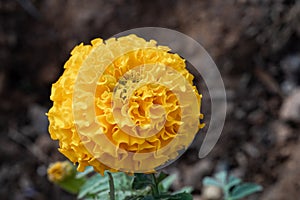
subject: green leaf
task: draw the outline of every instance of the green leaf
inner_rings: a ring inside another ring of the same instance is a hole
[[[140,200],[144,197],[142,196],[128,196],[123,199],[125,200]]]
[[[221,183],[223,184],[221,185],[226,185],[227,181],[227,172],[225,171],[220,171],[222,172],[218,172],[215,176],[217,180]]]
[[[210,186],[215,186],[221,188],[222,188],[222,184],[215,179],[210,177],[205,177],[202,182],[203,182],[203,185]]]
[[[243,184],[242,184],[233,188],[233,189],[230,196],[231,196],[231,199],[236,200],[243,198],[253,193],[260,191],[262,191],[262,186],[256,184],[250,183],[245,183]]]
[[[103,199],[108,200],[110,199],[109,192],[108,190],[102,192],[100,193],[87,196],[92,198],[90,199],[93,200],[103,200],[101,199],[105,200]],[[86,200],[86,198],[84,199]]]
[[[185,193],[180,193],[173,195],[168,198],[168,200],[193,200],[193,196],[191,194],[184,192]]]
[[[127,199],[125,200],[131,199],[129,200],[139,199],[135,194],[134,196],[134,191],[129,191],[131,190],[125,191],[124,191],[119,190],[115,191],[115,196],[116,200],[123,200]],[[109,190],[106,191],[101,193],[99,193],[96,197],[96,199],[102,200],[106,199],[110,199],[109,192],[108,194]]]
[[[167,194],[169,193],[162,194],[159,196],[154,199],[161,200],[192,200],[193,198],[191,194],[184,192],[183,193],[173,194]]]
[[[169,175],[163,172],[160,172],[160,173],[157,178],[157,183],[163,182],[162,181],[166,178],[169,176]]]
[[[227,183],[226,187],[229,189],[241,183],[242,181],[242,180],[234,176],[230,176],[229,179],[228,183]]]
[[[105,173],[104,176],[99,175],[101,174],[96,174],[88,179],[84,185],[81,188],[78,195],[78,198],[85,198],[92,197],[98,199],[109,199],[109,182],[107,173]],[[124,173],[121,172],[117,173],[113,173],[112,175],[114,179],[115,191],[116,198],[121,199],[125,199],[126,196],[130,196],[134,195],[139,192],[143,192],[141,191],[132,191],[131,189],[131,185],[133,177],[127,175]]]
[[[130,176],[124,173],[120,172],[121,173],[113,173],[112,175],[114,179],[114,181],[115,189],[118,190],[131,189],[131,185],[134,177],[132,176]]]
[[[125,200],[138,200],[142,198],[139,196],[128,196],[123,199]]]
[[[173,183],[178,177],[176,174],[172,174],[174,175],[171,175],[162,180],[159,184],[159,187],[162,192],[167,192]]]
[[[142,200],[154,200],[156,199],[152,196],[146,196],[142,198],[140,199]]]
[[[136,173],[134,179],[133,178],[132,188],[135,189],[145,189],[147,186],[152,185],[152,180],[151,175],[148,174]]]
[[[82,198],[88,194],[92,194],[96,187],[97,188],[101,184],[108,187],[108,185],[106,183],[108,182],[108,178],[104,176],[103,177],[99,174],[95,174],[94,176],[90,177],[80,189],[79,194],[78,192],[78,197],[79,199]]]
[[[187,187],[184,187],[179,190],[172,193],[174,196],[174,194],[183,193],[191,193],[193,191],[193,187],[189,186],[185,186]]]

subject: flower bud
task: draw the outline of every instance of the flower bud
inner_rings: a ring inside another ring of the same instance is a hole
[[[50,165],[47,170],[48,178],[51,182],[58,183],[56,182],[61,182],[75,175],[75,169],[73,165],[68,161],[62,161],[64,162],[59,161],[51,164]]]

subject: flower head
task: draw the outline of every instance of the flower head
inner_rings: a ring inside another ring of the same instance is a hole
[[[92,41],[90,46],[81,44],[73,49],[70,59],[66,63],[64,73],[52,87],[51,99],[54,105],[49,111],[48,116],[50,121],[49,130],[52,139],[59,140],[60,147],[59,151],[73,162],[79,164],[77,170],[81,171],[90,164],[97,171],[102,173],[106,170],[118,170],[130,172],[150,172],[165,164],[179,155],[179,151],[186,149],[193,139],[199,128],[205,126],[198,120],[204,117],[200,113],[201,97],[193,83],[193,75],[188,72],[184,60],[178,55],[169,52],[170,48],[163,46],[157,46],[154,40],[147,41],[134,35],[130,35],[116,39],[114,38],[105,41],[98,39]]]
[[[47,170],[48,178],[51,182],[55,182],[55,183],[63,181],[74,174],[74,168],[70,162],[68,161],[64,161],[62,162],[56,162],[50,165]]]

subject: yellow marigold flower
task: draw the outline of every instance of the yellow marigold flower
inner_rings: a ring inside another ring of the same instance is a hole
[[[64,73],[52,87],[51,99],[54,106],[49,110],[48,117],[50,122],[49,131],[52,139],[59,140],[60,147],[59,151],[73,162],[78,164],[78,170],[83,171],[86,166],[91,165],[97,171],[103,174],[104,170],[135,172],[152,172],[169,161],[178,157],[180,150],[186,149],[193,139],[199,128],[205,126],[198,121],[204,117],[200,113],[201,97],[193,83],[193,75],[188,72],[184,60],[179,55],[171,53],[169,48],[164,46],[158,46],[154,40],[147,41],[134,35],[117,38],[112,38],[104,42],[102,39],[93,40],[89,46],[81,44],[73,49],[70,59],[66,63]]]
[[[48,178],[51,182],[57,183],[62,181],[66,179],[74,174],[74,168],[70,162],[68,161],[64,161],[62,162],[56,162],[50,165],[47,170]]]

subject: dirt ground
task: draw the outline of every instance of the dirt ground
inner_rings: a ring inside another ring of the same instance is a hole
[[[221,137],[215,148],[206,158],[199,160],[197,156],[199,148],[196,143],[175,163],[166,169],[171,173],[177,173],[180,179],[173,185],[174,189],[189,185],[194,187],[194,195],[200,198],[203,188],[201,181],[203,176],[210,175],[219,170],[225,169],[247,181],[255,182],[263,185],[264,191],[247,199],[281,200],[298,199],[300,195],[300,172],[298,168],[300,161],[300,143],[299,139],[300,119],[300,1],[294,0],[174,0],[92,0],[86,1],[73,0],[0,0],[0,7],[0,163],[0,199],[75,199],[47,181],[46,168],[50,162],[65,159],[57,150],[57,143],[51,140],[47,131],[48,122],[45,114],[52,104],[49,99],[51,84],[56,81],[63,71],[62,66],[68,58],[70,50],[77,44],[82,42],[87,43],[92,39],[98,37],[106,39],[115,34],[132,28],[148,26],[165,27],[179,31],[192,37],[203,45],[215,61],[222,75],[226,88],[228,105],[226,123]]]

